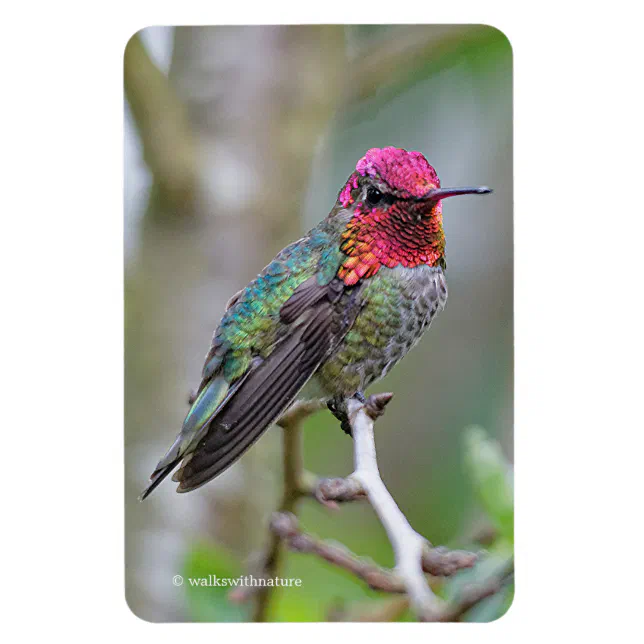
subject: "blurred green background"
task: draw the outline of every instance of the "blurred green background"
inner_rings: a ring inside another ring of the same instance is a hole
[[[391,145],[423,152],[445,185],[490,185],[495,191],[491,198],[450,200],[444,207],[450,301],[419,346],[374,390],[396,393],[376,431],[382,477],[414,527],[434,543],[471,548],[476,534],[495,527],[487,567],[511,550],[512,533],[496,513],[506,491],[486,492],[485,458],[491,448],[502,472],[513,454],[512,52],[505,35],[487,26],[386,26],[155,27],[142,30],[129,41],[125,54],[125,321],[126,597],[134,613],[151,621],[235,621],[248,619],[249,607],[230,604],[223,590],[174,587],[173,575],[234,577],[245,572],[251,555],[265,543],[267,520],[279,500],[281,468],[279,430],[271,429],[242,460],[216,480],[189,495],[176,495],[172,483],[163,484],[144,504],[136,500],[156,462],[175,437],[187,409],[187,394],[196,386],[213,331],[230,296],[246,284],[284,246],[325,217],[358,159],[370,148]],[[271,606],[272,620],[326,620],[333,610],[387,600],[348,575],[311,556],[288,553],[284,576],[302,578],[302,588],[280,590]],[[301,526],[388,566],[394,563],[388,540],[368,503],[349,504],[334,514],[311,502],[302,503]],[[306,468],[325,476],[344,476],[352,471],[352,445],[330,414],[322,413],[307,422],[304,436]],[[510,600],[507,592],[477,607],[467,619],[487,622],[504,612]],[[487,571],[483,565],[459,577],[466,581]],[[484,427],[487,434],[465,428],[474,424]],[[448,596],[458,579],[442,590]]]

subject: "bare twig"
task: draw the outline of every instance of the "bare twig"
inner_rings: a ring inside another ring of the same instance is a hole
[[[512,581],[513,577],[513,562],[508,561],[502,572],[494,575],[481,584],[473,585],[463,590],[460,596],[456,601],[446,604],[442,612],[437,615],[434,621],[445,622],[459,622],[465,614],[481,602],[495,594]],[[403,616],[409,605],[409,600],[407,596],[401,596],[383,600],[349,609],[342,606],[334,606],[329,613],[329,621],[372,622],[394,621]]]
[[[296,552],[314,554],[334,565],[349,571],[356,576],[362,579],[373,589],[394,593],[405,593],[405,587],[402,581],[392,572],[379,567],[373,561],[361,559],[339,544],[334,544],[320,540],[299,530],[297,520],[293,515],[284,513],[275,513],[271,522],[271,530],[287,543],[290,549]]]
[[[298,499],[309,493],[312,486],[303,467],[301,437],[301,424],[307,417],[326,406],[324,401],[316,400],[296,401],[276,423],[283,428],[283,468],[284,490],[279,512],[286,513],[294,513]],[[258,575],[267,578],[275,577],[278,573],[281,561],[280,535],[271,530],[268,546],[259,563]],[[230,597],[235,601],[245,601],[256,591],[257,597],[253,618],[258,623],[266,620],[272,587],[268,586],[241,588]]]
[[[499,592],[502,588],[513,580],[514,574],[514,564],[512,558],[503,565],[500,571],[492,575],[484,582],[480,584],[472,585],[464,589],[457,600],[447,605],[440,615],[437,621],[446,622],[458,621],[463,615],[477,604],[487,598]]]
[[[321,540],[300,530],[297,519],[293,514],[279,512],[274,514],[271,523],[271,530],[287,543],[290,549],[302,553],[315,554],[330,563],[346,570],[365,581],[372,589],[395,593],[406,593],[405,581],[393,571],[382,568],[369,559],[361,558],[357,556],[342,545]],[[442,548],[422,560],[423,571],[440,576],[449,576],[460,570],[472,567],[477,559],[477,554],[461,551],[452,551]]]
[[[325,399],[311,399],[309,400],[299,400],[292,404],[280,418],[276,422],[277,425],[285,429],[290,429],[298,425],[309,416],[327,407]]]
[[[447,577],[452,575],[461,570],[473,567],[479,559],[479,554],[462,550],[452,550],[442,547],[431,547],[428,541],[422,553],[422,567],[423,571],[437,577]]]
[[[431,574],[435,584],[437,577],[444,577],[475,564],[479,556],[471,552],[435,548],[412,528],[381,480],[377,463],[373,428],[375,419],[382,414],[393,394],[376,394],[363,403],[355,399],[348,400],[345,409],[353,435],[355,470],[348,478],[320,479],[305,471],[302,463],[301,426],[303,419],[325,407],[324,401],[317,400],[296,402],[277,422],[283,429],[284,445],[284,493],[279,509],[271,519],[269,544],[254,573],[268,579],[278,575],[282,556],[281,542],[297,552],[315,554],[333,565],[343,568],[366,582],[371,588],[385,592],[405,594],[412,608],[422,621],[456,621],[475,604],[499,590],[507,577],[496,575],[483,585],[466,589],[456,603],[445,604],[432,593],[426,574]],[[386,530],[394,550],[396,565],[393,570],[382,568],[369,559],[360,558],[341,545],[318,539],[300,530],[295,513],[298,500],[305,496],[313,497],[326,505],[367,497]],[[244,601],[257,594],[253,621],[265,621],[273,586],[239,587],[230,594],[233,601]],[[406,602],[383,603],[383,617],[378,610],[363,614],[364,619],[380,619],[405,609]]]
[[[293,514],[276,512],[271,519],[271,530],[288,545],[289,549],[296,552],[316,555],[333,565],[348,571],[368,584],[371,589],[390,593],[401,594],[407,593],[407,587],[404,580],[394,571],[382,568],[369,559],[356,556],[343,545],[319,539],[300,530],[297,519]],[[468,586],[463,589],[456,601],[444,604],[439,611],[432,614],[428,619],[441,622],[457,621],[474,606],[497,592],[512,579],[513,571],[513,561],[508,561],[499,571],[480,584]],[[445,577],[452,575],[461,570],[472,567],[478,559],[477,555],[469,552],[442,548],[428,548],[423,552],[422,570],[435,576]],[[332,613],[333,621],[385,621],[393,619],[392,614],[400,616],[408,606],[408,601],[385,602],[371,610],[363,610],[353,613],[337,609]],[[435,577],[428,582],[435,585],[441,582]]]
[[[413,529],[393,499],[380,477],[375,448],[373,410],[378,408],[381,414],[384,406],[391,398],[392,394],[375,394],[364,404],[353,398],[347,402],[347,410],[354,440],[354,450],[355,470],[351,477],[357,479],[365,490],[370,501],[388,535],[394,551],[397,573],[404,582],[413,609],[422,620],[434,620],[441,610],[440,603],[429,587],[422,570],[422,557],[428,542]]]
[[[336,507],[338,502],[347,502],[366,499],[366,493],[361,484],[358,480],[351,478],[329,478],[319,480],[315,485],[311,491],[311,495],[322,504],[332,507]]]

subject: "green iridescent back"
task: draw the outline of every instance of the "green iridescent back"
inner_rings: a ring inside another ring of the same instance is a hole
[[[212,348],[204,368],[204,378],[209,376],[223,367],[223,375],[231,384],[245,373],[255,355],[266,357],[288,328],[279,319],[280,309],[301,283],[316,275],[320,284],[327,284],[335,276],[342,257],[338,242],[331,238],[332,230],[317,227],[306,236],[283,249],[269,265],[242,291],[235,302],[224,315],[214,336]]]

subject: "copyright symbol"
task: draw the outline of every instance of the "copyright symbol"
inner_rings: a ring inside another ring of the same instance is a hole
[[[175,575],[172,580],[173,584],[176,586],[181,586],[183,583],[183,577],[180,575]]]

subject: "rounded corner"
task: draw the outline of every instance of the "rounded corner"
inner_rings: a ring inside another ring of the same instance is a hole
[[[480,26],[495,33],[500,39],[504,41],[507,46],[509,50],[510,55],[513,59],[514,56],[512,43],[506,33],[499,28],[491,24],[481,23]]]
[[[139,28],[132,33],[127,39],[123,47],[122,52],[123,60],[125,60],[126,51],[134,39],[138,37],[146,30],[156,25],[146,25]]]
[[[503,612],[490,621],[485,623],[490,624],[497,623],[505,618],[511,610],[515,603],[516,597],[516,591],[517,590],[513,589],[511,598],[509,603]]]
[[[143,615],[137,612],[134,607],[130,599],[127,586],[126,585],[125,591],[123,596],[126,606],[129,611],[134,617],[142,622],[149,624],[155,625],[160,623]]]

